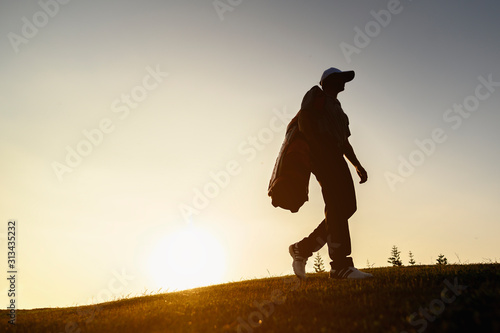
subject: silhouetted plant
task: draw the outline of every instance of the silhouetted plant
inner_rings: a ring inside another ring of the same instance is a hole
[[[391,253],[391,257],[388,258],[388,263],[392,264],[394,266],[402,266],[403,264],[400,257],[400,253],[402,253],[398,250],[397,246],[394,245],[392,248]]]
[[[436,258],[437,264],[438,265],[446,265],[448,264],[447,259],[443,254],[439,254],[437,260]]]
[[[324,266],[323,261],[318,251],[317,253],[314,260],[314,268],[316,273],[325,272],[325,270]]]
[[[413,253],[410,250],[409,252],[409,264],[411,265],[415,265],[416,262],[415,262]]]

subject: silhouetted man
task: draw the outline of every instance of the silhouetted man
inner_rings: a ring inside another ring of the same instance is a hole
[[[354,77],[354,71],[347,71],[343,72],[335,68],[330,68],[323,73],[320,83],[323,89],[317,86],[308,91],[303,99],[298,119],[299,130],[303,133],[310,148],[312,171],[320,184],[325,204],[325,218],[315,230],[307,237],[289,246],[289,251],[293,259],[293,265],[294,273],[300,278],[306,278],[305,268],[307,260],[312,254],[327,244],[331,261],[330,277],[340,279],[362,279],[372,277],[371,274],[362,272],[355,268],[351,256],[351,246],[348,220],[356,210],[356,199],[353,181],[344,156],[353,164],[360,178],[360,183],[367,182],[367,173],[357,158],[348,139],[350,134],[348,117],[344,112],[337,98],[338,93],[344,90],[345,83],[351,81]]]

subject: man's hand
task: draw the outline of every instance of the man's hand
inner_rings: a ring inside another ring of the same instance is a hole
[[[358,174],[360,178],[360,182],[358,183],[362,184],[366,182],[368,178],[368,176],[366,170],[360,165],[356,167],[357,174]]]
[[[345,144],[344,145],[344,154],[356,169],[357,173],[359,176],[361,180],[360,179],[360,184],[362,184],[366,182],[368,177],[366,170],[364,169],[357,158],[351,145],[348,140],[347,140]]]

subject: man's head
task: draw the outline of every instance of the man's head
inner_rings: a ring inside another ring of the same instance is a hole
[[[333,67],[326,70],[322,75],[320,83],[324,91],[328,93],[335,94],[335,95],[344,90],[345,83],[351,81],[354,77],[355,74],[354,71],[341,71],[338,69]]]

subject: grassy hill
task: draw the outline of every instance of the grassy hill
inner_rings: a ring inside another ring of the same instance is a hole
[[[0,328],[9,332],[50,332],[54,333],[115,332],[334,332],[500,332],[500,264],[475,264],[469,265],[424,266],[377,268],[366,270],[374,275],[374,279],[363,281],[329,280],[327,273],[311,274],[306,281],[300,281],[295,276],[278,277],[231,283],[171,293],[127,299],[90,306],[28,310],[18,311],[15,329],[8,322],[8,311],[0,311]]]

